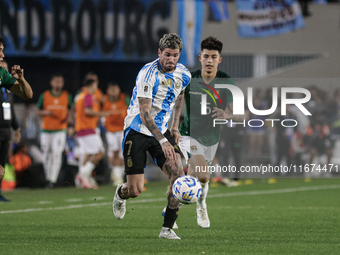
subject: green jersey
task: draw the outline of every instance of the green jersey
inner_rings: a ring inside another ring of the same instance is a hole
[[[9,90],[13,85],[16,81],[17,80],[13,78],[4,68],[0,67],[0,87],[4,87]]]
[[[218,71],[214,80],[212,80],[209,84],[205,84],[201,75],[201,69],[191,73],[192,77],[190,84],[185,88],[186,114],[185,118],[180,126],[179,130],[182,136],[190,136],[205,146],[211,146],[219,142],[220,138],[220,125],[213,126],[212,112],[206,115],[202,115],[201,110],[202,95],[206,93],[207,105],[211,110],[215,107],[225,110],[228,105],[233,101],[232,93],[227,89],[214,89],[215,84],[231,84],[236,86],[235,81],[228,75],[222,71]]]

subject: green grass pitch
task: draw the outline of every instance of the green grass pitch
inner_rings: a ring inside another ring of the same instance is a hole
[[[211,186],[207,200],[209,217],[211,221],[211,229],[202,229],[197,225],[196,218],[195,205],[185,205],[181,207],[178,220],[179,229],[174,231],[182,240],[166,240],[158,238],[163,220],[161,213],[166,203],[165,195],[167,186],[167,182],[151,182],[146,185],[147,189],[139,198],[127,200],[127,213],[124,219],[118,220],[113,216],[111,203],[115,190],[112,186],[102,186],[97,190],[81,190],[73,188],[62,188],[51,190],[19,190],[3,194],[13,202],[0,204],[0,255],[25,254],[340,254],[340,179],[314,179],[310,182],[306,182],[302,179],[278,179],[276,184],[269,184],[266,179],[255,179],[253,184],[230,188],[220,185],[216,187]]]

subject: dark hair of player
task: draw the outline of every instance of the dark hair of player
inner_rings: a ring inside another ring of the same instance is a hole
[[[201,51],[205,50],[203,49],[212,50],[216,50],[221,54],[222,49],[223,47],[223,43],[216,38],[211,36],[209,36],[201,42]]]
[[[95,83],[95,80],[91,79],[88,79],[84,81],[84,87],[88,87],[92,86],[93,83]]]
[[[50,82],[53,78],[57,77],[61,77],[64,78],[62,73],[53,73],[50,77]]]
[[[4,44],[3,36],[0,34],[0,44]]]
[[[165,48],[175,49],[179,49],[181,51],[183,47],[183,44],[181,38],[175,33],[171,33],[169,34],[164,34],[162,38],[160,39],[159,44],[159,48],[162,52]]]
[[[118,86],[121,90],[121,87],[118,82],[110,82],[107,84],[107,88],[111,87],[112,86]]]

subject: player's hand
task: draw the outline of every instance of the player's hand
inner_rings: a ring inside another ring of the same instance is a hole
[[[0,182],[3,178],[5,173],[5,170],[3,166],[1,164],[0,167]]]
[[[103,117],[107,117],[113,113],[110,111],[105,111],[103,112],[102,112],[101,116]]]
[[[24,69],[21,69],[19,65],[14,65],[11,70],[11,74],[14,79],[19,80],[23,78],[24,74]]]
[[[16,129],[18,130],[15,130],[14,135],[14,143],[18,143],[17,144],[20,142],[21,138],[21,136],[20,129]]]
[[[231,117],[232,116],[228,116],[228,114],[223,110],[216,107],[214,107],[212,113],[213,113],[212,118],[219,119],[230,119]]]
[[[178,144],[180,139],[181,135],[178,129],[179,128],[171,128],[171,135],[174,139],[176,143],[177,144]]]
[[[175,161],[176,159],[175,150],[174,152],[174,147],[167,141],[165,142],[164,142],[161,146],[164,154],[166,158],[166,159]]]

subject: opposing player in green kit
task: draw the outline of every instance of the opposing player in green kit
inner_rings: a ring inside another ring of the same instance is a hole
[[[1,65],[3,61],[5,56],[3,52],[4,48],[4,41],[2,36],[0,34],[0,87],[3,88],[3,87],[9,90],[13,93],[24,99],[29,99],[33,97],[33,93],[31,87],[24,77],[24,70],[18,65],[14,65],[11,70],[11,74],[6,71]],[[0,166],[0,183],[4,175],[4,170],[3,166]],[[10,109],[9,108],[8,103],[6,103],[6,108]],[[5,112],[3,113],[7,115]]]
[[[233,103],[232,93],[227,89],[214,89],[215,84],[231,84],[236,86],[235,82],[230,76],[223,72],[218,70],[218,66],[222,60],[221,53],[223,45],[220,41],[213,37],[208,37],[201,42],[201,53],[199,57],[201,64],[201,69],[191,73],[192,79],[185,91],[186,109],[186,115],[184,120],[179,129],[181,136],[179,145],[182,152],[190,166],[189,174],[199,179],[202,186],[202,195],[197,204],[197,222],[200,227],[205,228],[210,228],[210,222],[207,211],[206,199],[209,187],[210,173],[208,169],[212,162],[216,152],[220,138],[220,125],[214,127],[213,123],[214,119],[229,119],[232,117]],[[212,110],[205,115],[202,115],[201,108],[202,95],[206,94],[207,106]],[[206,169],[206,171],[201,170]]]

